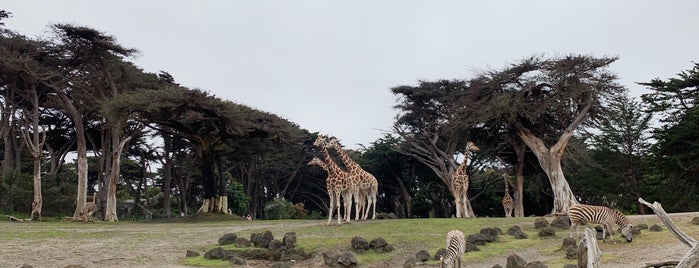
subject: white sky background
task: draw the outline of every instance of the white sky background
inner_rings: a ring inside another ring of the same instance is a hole
[[[415,85],[418,80],[469,79],[481,70],[498,69],[532,55],[542,53],[549,57],[571,53],[621,57],[611,68],[635,98],[646,91],[633,82],[645,82],[657,77],[666,79],[692,67],[699,57],[699,1],[617,1],[605,0],[583,1],[328,1],[281,0],[277,1],[133,1],[67,1],[3,0],[0,9],[12,12],[12,18],[5,20],[5,27],[32,37],[44,34],[51,23],[71,23],[96,29],[116,37],[120,44],[140,50],[139,56],[132,60],[147,72],[167,71],[182,85],[208,91],[221,98],[282,116],[306,129],[339,137],[345,146],[355,149],[361,144],[368,146],[390,129],[396,112],[392,107],[397,103],[389,88],[401,85]]]

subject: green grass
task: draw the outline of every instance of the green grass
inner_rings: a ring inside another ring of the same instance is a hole
[[[486,260],[493,257],[532,247],[542,242],[533,226],[533,218],[518,218],[514,219],[494,218],[479,218],[475,219],[421,219],[381,220],[331,226],[320,225],[290,229],[271,230],[275,238],[280,239],[286,232],[293,231],[297,233],[299,247],[305,250],[319,254],[328,249],[337,249],[345,251],[351,251],[351,241],[353,237],[360,236],[369,241],[381,237],[397,248],[393,252],[385,253],[377,253],[370,251],[363,253],[354,253],[359,263],[370,264],[389,260],[398,255],[413,254],[421,249],[425,249],[433,256],[438,249],[445,247],[446,233],[453,229],[459,229],[466,235],[477,233],[482,229],[488,227],[497,227],[505,231],[515,225],[519,225],[530,239],[515,239],[508,235],[500,235],[497,241],[479,247],[480,251],[470,252],[464,255],[464,260],[469,262]],[[268,229],[253,229],[237,233],[239,237],[248,238],[252,232],[264,232]],[[569,235],[566,230],[556,238],[548,238],[556,247],[560,247],[560,237]],[[217,265],[215,261],[211,263],[205,262],[200,266]],[[232,246],[225,246],[224,249],[243,250]],[[191,258],[198,263],[203,260]],[[218,245],[213,244],[208,248],[213,248]],[[281,226],[288,225],[281,221]],[[435,263],[435,260],[427,263]],[[186,263],[190,265],[189,259]],[[290,223],[294,221],[286,221]]]

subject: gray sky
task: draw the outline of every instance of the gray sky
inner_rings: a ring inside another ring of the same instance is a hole
[[[147,72],[168,71],[182,85],[209,91],[219,97],[282,116],[308,130],[336,136],[349,148],[358,148],[357,144],[368,145],[390,130],[395,114],[395,99],[389,88],[400,85],[415,85],[418,80],[471,78],[481,70],[500,69],[525,57],[541,53],[551,56],[573,53],[621,57],[611,68],[636,98],[645,90],[634,83],[648,81],[657,77],[665,79],[693,66],[692,61],[699,61],[699,1],[613,1],[609,0],[577,1],[329,1],[280,0],[276,1],[172,1],[20,0],[4,0],[0,8],[13,13],[13,17],[6,21],[6,27],[32,37],[44,34],[50,23],[72,23],[93,28],[115,36],[122,45],[139,49],[141,53],[133,61]]]

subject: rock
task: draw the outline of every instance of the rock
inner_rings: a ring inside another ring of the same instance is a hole
[[[338,259],[338,263],[344,267],[356,267],[357,265],[357,260],[355,256],[350,252],[346,252],[342,254],[341,254]]]
[[[295,248],[297,245],[297,240],[296,233],[294,232],[289,232],[285,234],[282,241],[283,245],[287,247],[288,248]]]
[[[578,255],[577,251],[578,249],[577,245],[573,244],[574,245],[570,245],[565,248],[566,254],[566,258],[572,260],[576,260]]]
[[[336,265],[340,256],[340,252],[337,250],[326,250],[328,251],[324,251],[322,254],[324,260],[324,264],[329,266],[333,266]]]
[[[503,268],[501,265],[497,264],[496,264],[491,267],[493,268]]]
[[[535,218],[534,225],[536,229],[538,229],[546,227],[550,224],[548,222],[545,218],[541,217],[536,219]]]
[[[639,224],[634,227],[636,227],[642,230],[645,229],[649,229],[648,225],[646,224],[642,224],[644,223],[640,224]]]
[[[651,226],[649,230],[649,231],[658,232],[663,230],[662,227],[656,224],[655,224]]]
[[[524,268],[527,264],[527,262],[522,258],[516,254],[514,253],[510,253],[507,258],[506,268]]]
[[[514,236],[515,233],[519,232],[521,233],[522,231],[520,227],[515,225],[515,226],[510,227],[507,231],[506,234]]]
[[[570,220],[568,216],[557,216],[551,223],[550,225],[557,228],[564,229],[569,229],[570,227]]]
[[[351,242],[352,248],[357,252],[363,252],[369,250],[369,242],[365,239],[361,237],[357,236],[353,238]]]
[[[369,244],[370,249],[373,249],[374,251],[379,253],[384,252],[384,247],[389,244],[382,238],[380,237],[373,239]]]
[[[437,250],[434,256],[433,260],[438,260],[446,253],[446,249],[445,248],[441,248]]]
[[[249,247],[251,246],[251,242],[247,239],[246,238],[238,237],[235,241],[234,243],[236,247]]]
[[[237,265],[244,265],[246,264],[246,260],[241,258],[237,257],[234,256],[229,259],[230,262]]]
[[[565,239],[564,237],[562,244],[561,249],[565,249],[569,246],[571,245],[575,245],[577,244],[576,239],[570,237],[566,237]]]
[[[224,250],[223,248],[219,247],[217,247],[206,252],[204,256],[204,258],[209,259],[223,259],[224,255],[225,255]]]
[[[268,248],[272,250],[276,250],[281,248],[282,246],[282,242],[278,240],[274,239],[273,239],[269,241],[267,248]]]
[[[200,254],[196,252],[191,250],[187,250],[186,253],[185,257],[193,257],[200,256]]]
[[[267,247],[269,242],[273,239],[273,235],[270,231],[266,231],[263,233],[252,233],[250,236],[250,242],[256,247],[262,248],[266,248]]]
[[[226,233],[221,237],[219,238],[218,243],[220,245],[234,244],[238,236],[234,233]]]
[[[632,227],[631,229],[631,233],[634,235],[642,234],[641,233],[641,229],[637,227]]]
[[[502,235],[505,233],[503,233],[502,229],[501,229],[498,227],[494,227],[493,229],[495,230],[497,235]]]
[[[565,268],[577,268],[579,267],[575,264],[566,264],[562,267]]]
[[[390,252],[396,249],[395,248],[393,245],[389,244],[385,246],[383,250],[385,252]]]
[[[541,237],[546,237],[555,236],[555,230],[551,227],[544,227],[538,232],[538,236]]]
[[[529,263],[524,267],[527,268],[547,268],[547,267],[543,262],[539,261],[533,261]]]
[[[293,263],[291,262],[278,262],[271,265],[270,268],[289,268],[293,266]]]
[[[527,239],[528,237],[528,235],[523,232],[520,232],[516,233],[512,236],[516,239]]]
[[[413,257],[409,257],[404,263],[403,267],[407,268],[414,267],[415,267],[418,262],[420,262],[417,258]]]
[[[691,220],[691,224],[695,225],[699,225],[699,217],[695,217]]]
[[[475,245],[471,243],[467,242],[465,246],[465,252],[480,251],[480,249]]]
[[[485,228],[480,230],[480,234],[481,234],[485,235],[486,239],[486,242],[493,242],[497,241],[498,231],[493,228]]]
[[[471,234],[467,236],[466,241],[469,243],[476,245],[485,245],[487,241],[487,237],[484,235],[479,233],[477,234]]]
[[[426,250],[420,250],[415,254],[415,258],[419,261],[421,262],[425,262],[430,259],[430,255],[428,251]]]

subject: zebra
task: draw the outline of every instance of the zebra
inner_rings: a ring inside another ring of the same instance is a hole
[[[627,242],[631,242],[633,238],[632,235],[632,228],[633,226],[629,219],[619,211],[615,209],[611,209],[607,207],[601,206],[586,205],[578,204],[570,207],[568,213],[571,223],[571,231],[570,235],[572,239],[575,232],[576,235],[578,227],[581,222],[586,222],[598,224],[603,224],[603,232],[602,237],[605,242],[606,235],[604,234],[608,233],[613,243],[614,241],[612,231],[613,224],[617,224],[621,229],[621,233]]]
[[[465,245],[466,243],[464,235],[461,231],[457,230],[452,230],[447,233],[446,244],[446,252],[440,259],[440,267],[443,268],[453,268],[451,267],[461,268],[461,262],[462,256],[465,251]]]

